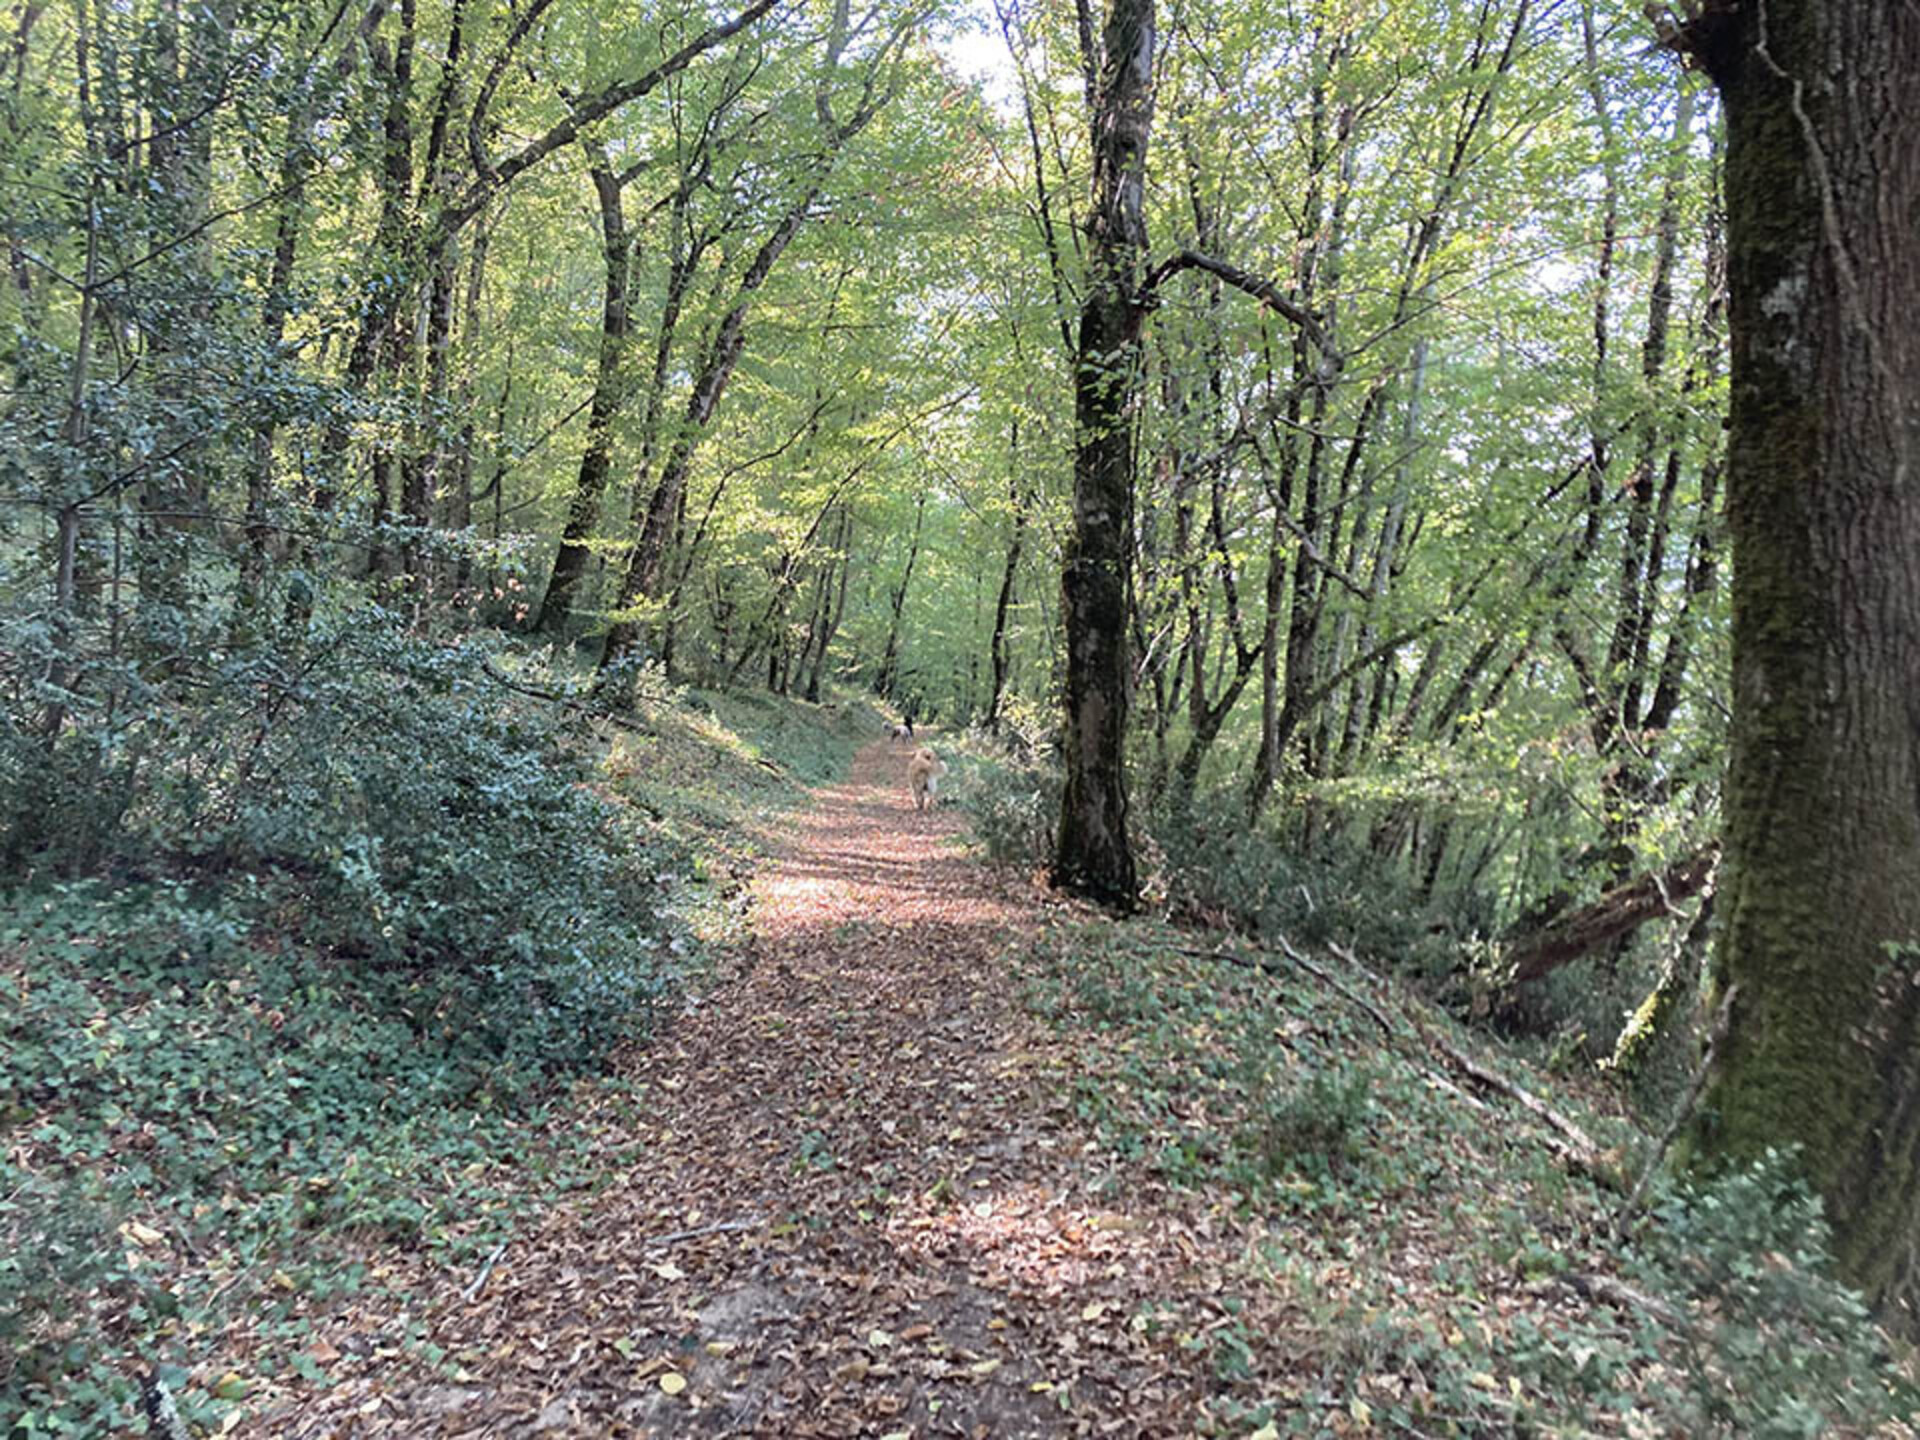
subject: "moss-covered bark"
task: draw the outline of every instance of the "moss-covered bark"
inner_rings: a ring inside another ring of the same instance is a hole
[[[1734,710],[1718,984],[1738,987],[1722,1064],[1695,1130],[1695,1153],[1708,1164],[1795,1142],[1827,1203],[1844,1271],[1894,1320],[1912,1328],[1920,1311],[1920,964],[1897,948],[1920,939],[1920,241],[1920,7],[1877,0],[1772,0],[1711,8],[1684,38],[1720,85],[1727,113],[1732,407],[1727,473],[1732,548]]]

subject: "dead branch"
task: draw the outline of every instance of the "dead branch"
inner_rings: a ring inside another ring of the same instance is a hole
[[[470,1303],[479,1295],[495,1266],[507,1248],[507,1241],[502,1241],[490,1253],[472,1282],[462,1289],[462,1299]]]
[[[1422,1031],[1423,1039],[1457,1070],[1478,1085],[1506,1096],[1558,1132],[1585,1157],[1597,1164],[1600,1149],[1581,1127],[1521,1086],[1484,1066],[1460,1050],[1444,1037],[1427,1029],[1415,1019],[1414,1024]]]
[[[1686,1316],[1664,1300],[1618,1279],[1605,1275],[1573,1272],[1561,1275],[1559,1280],[1569,1288],[1589,1299],[1612,1305],[1631,1314],[1645,1314],[1672,1328],[1683,1330],[1689,1328]]]
[[[1697,893],[1707,884],[1720,854],[1717,842],[1701,848],[1662,872],[1649,872],[1612,889],[1596,901],[1511,944],[1507,954],[1509,987],[1536,980],[1602,945],[1632,932],[1649,919],[1676,913],[1674,903]]]
[[[1620,1179],[1602,1151],[1584,1129],[1514,1081],[1500,1075],[1469,1056],[1410,1011],[1401,1012],[1425,1045],[1446,1060],[1456,1071],[1480,1087],[1507,1097],[1558,1134],[1550,1143],[1568,1164],[1596,1181],[1617,1188]],[[1380,981],[1349,951],[1337,945],[1329,946],[1333,953],[1378,985]]]
[[[1407,1011],[1400,1011],[1408,1035],[1386,1012],[1316,962],[1311,961],[1283,937],[1275,937],[1287,961],[1326,986],[1368,1016],[1390,1040],[1413,1042],[1439,1054],[1459,1073],[1481,1087],[1507,1097],[1544,1123],[1553,1133],[1536,1137],[1569,1167],[1615,1189],[1620,1180],[1603,1153],[1583,1129],[1524,1088],[1481,1065]],[[1277,975],[1281,967],[1267,957],[1228,950],[1181,947],[1178,953],[1220,961]],[[1426,1081],[1478,1111],[1488,1109],[1482,1101],[1423,1064],[1420,1069]],[[1352,953],[1337,946],[1328,948],[1379,988],[1381,982]]]
[[[640,1243],[645,1247],[662,1247],[713,1234],[754,1229],[766,1223],[763,1217],[750,1217],[745,1219],[730,1221],[648,1237]]]
[[[1347,987],[1335,977],[1303,956],[1282,937],[1277,940],[1288,960],[1321,982],[1367,1014],[1390,1039],[1396,1031],[1389,1018],[1373,1004]],[[1265,957],[1232,951],[1195,948],[1181,948],[1180,953],[1198,958],[1222,960],[1240,967],[1259,970],[1268,974],[1280,974],[1280,968]]]
[[[602,706],[591,704],[566,693],[532,685],[516,680],[500,671],[490,661],[482,660],[481,667],[484,673],[497,684],[514,693],[553,704],[591,719],[602,720],[633,733],[652,736],[655,732],[645,726],[617,714]]]
[[[1191,250],[1183,249],[1168,257],[1151,272],[1142,289],[1142,299],[1149,304],[1155,304],[1160,286],[1173,275],[1187,269],[1198,269],[1210,274],[1265,304],[1302,332],[1324,358],[1322,376],[1327,379],[1338,364],[1338,353],[1318,319],[1308,311],[1291,300],[1271,281],[1216,258]]]

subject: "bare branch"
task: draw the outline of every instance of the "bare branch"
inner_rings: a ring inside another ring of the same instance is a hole
[[[506,62],[505,54],[497,59],[477,99],[469,125],[468,143],[476,174],[464,193],[440,216],[439,229],[451,234],[480,211],[492,194],[554,151],[571,143],[589,126],[633,100],[642,97],[691,64],[704,53],[736,35],[773,10],[780,0],[755,0],[732,19],[710,27],[644,73],[611,85],[580,101],[563,120],[494,167],[485,153],[484,130],[486,113]],[[509,43],[523,35],[535,12],[547,8],[552,0],[535,0]]]
[[[1323,356],[1322,379],[1328,378],[1339,367],[1341,357],[1319,322],[1312,314],[1285,296],[1272,282],[1226,262],[1188,249],[1183,249],[1160,263],[1150,274],[1141,291],[1142,304],[1156,304],[1159,287],[1173,275],[1187,269],[1198,269],[1213,275],[1259,300],[1298,328]]]

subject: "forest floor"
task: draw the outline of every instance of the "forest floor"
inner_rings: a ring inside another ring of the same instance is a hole
[[[328,1317],[308,1348],[336,1383],[259,1420],[274,1433],[298,1435],[1021,1435],[1190,1433],[1195,1393],[1174,1337],[1219,1318],[1214,1287],[1227,1243],[1199,1201],[1151,1185],[1115,1195],[1108,1168],[1045,1076],[1071,1063],[1062,1038],[1023,1007],[1004,956],[1067,907],[964,856],[952,812],[913,810],[903,783],[904,748],[879,742],[861,751],[846,782],[820,790],[754,881],[754,940],[662,1037],[627,1060],[643,1156],[601,1191],[557,1205],[476,1273],[418,1277],[405,1312],[357,1307]],[[1151,1335],[1134,1318],[1150,1310],[1169,1319]]]
[[[250,1354],[245,1335],[221,1348],[238,1374],[277,1377],[249,1393],[241,1434],[346,1437],[1653,1436],[1785,1433],[1754,1417],[1813,1411],[1811,1397],[1878,1394],[1879,1370],[1813,1347],[1795,1262],[1771,1253],[1759,1301],[1745,1231],[1719,1242],[1674,1211],[1651,1230],[1688,1254],[1681,1272],[1638,1260],[1612,1236],[1619,1175],[1562,1111],[1547,1106],[1550,1085],[1352,961],[1223,948],[1222,938],[1140,921],[1117,925],[965,851],[964,822],[947,809],[917,812],[903,785],[906,751],[876,742],[857,753],[850,774],[783,822],[753,880],[751,934],[652,1042],[626,1053],[612,1081],[586,1084],[542,1147],[569,1151],[574,1176],[593,1178],[538,1205],[498,1247],[480,1251],[365,1249],[370,1284],[299,1311]],[[1628,1133],[1592,1086],[1551,1096],[1606,1140]]]

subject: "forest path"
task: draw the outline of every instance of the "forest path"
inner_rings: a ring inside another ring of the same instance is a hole
[[[724,977],[629,1065],[641,1158],[598,1194],[556,1207],[507,1246],[477,1291],[457,1276],[413,1318],[414,1332],[447,1354],[437,1377],[362,1330],[358,1363],[281,1434],[504,1436],[513,1435],[1013,1436],[1190,1433],[1191,1378],[1165,1336],[1153,1341],[1128,1320],[1146,1304],[1208,1303],[1195,1265],[1208,1225],[1092,1192],[1091,1157],[1054,1077],[1072,1052],[1023,1010],[1005,951],[1030,941],[1059,904],[985,869],[955,848],[964,825],[948,813],[914,811],[903,780],[908,748],[880,741],[861,750],[846,782],[819,790],[755,878],[754,943],[739,972]]]

